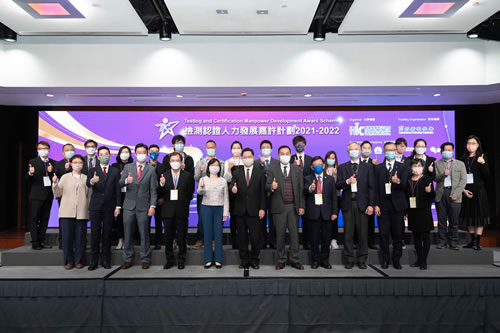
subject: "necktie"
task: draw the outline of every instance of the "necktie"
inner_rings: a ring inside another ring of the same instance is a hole
[[[318,175],[317,193],[320,194],[322,193],[322,186],[321,179],[321,175]]]
[[[387,167],[389,173],[391,173],[392,169],[392,165],[390,162]]]
[[[177,188],[178,180],[178,175],[175,175],[174,178],[174,188],[176,189]]]
[[[358,168],[358,164],[356,163],[352,163],[352,169],[354,173],[356,173]]]
[[[107,168],[108,167],[104,167],[103,169],[103,173],[105,177],[107,174],[106,170]]]
[[[303,170],[304,164],[303,163],[302,156],[299,156],[300,162],[300,166]]]
[[[247,168],[246,179],[246,184],[248,188],[250,180],[249,170],[251,169]]]
[[[269,167],[269,160],[265,160],[265,169],[267,170]]]
[[[142,165],[139,165],[138,176],[138,181],[140,181],[142,176]]]
[[[287,177],[287,166],[284,166],[284,172],[283,173],[284,177]]]

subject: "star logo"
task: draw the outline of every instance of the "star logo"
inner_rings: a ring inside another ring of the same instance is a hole
[[[174,132],[173,131],[174,127],[178,125],[179,123],[179,121],[175,121],[169,122],[167,118],[163,118],[162,123],[160,124],[155,124],[155,127],[159,127],[160,136],[160,140],[166,136],[168,134],[174,136]]]

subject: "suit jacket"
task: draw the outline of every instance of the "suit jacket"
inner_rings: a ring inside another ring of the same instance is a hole
[[[368,163],[364,163],[360,162],[358,167],[357,174],[357,200],[359,205],[359,209],[364,212],[368,206],[375,206],[376,200],[375,179],[373,165]],[[351,185],[347,184],[347,179],[351,177],[353,173],[351,165],[351,160],[342,164],[338,167],[337,176],[337,184],[336,182],[337,189],[342,190],[341,199],[341,208],[343,212],[349,211],[351,207],[352,199]]]
[[[279,165],[269,169],[267,174],[266,183],[266,191],[270,193],[271,201],[271,208],[270,210],[272,214],[278,214],[284,211],[285,206],[284,205],[283,193],[284,179],[280,163]],[[302,171],[299,167],[291,163],[289,163],[292,181],[294,197],[294,201],[297,214],[298,214],[300,208],[305,209],[305,199],[303,191],[303,187],[304,179]],[[274,191],[272,189],[272,183],[275,178],[278,185],[278,189]]]
[[[386,195],[385,190],[385,184],[391,182],[391,193],[390,197],[396,211],[401,211],[409,208],[409,201],[407,195],[408,182],[410,175],[410,171],[406,164],[395,161],[394,166],[390,174],[389,173],[386,166],[386,160],[374,167],[376,183],[377,198],[376,205],[382,209],[390,207],[385,207],[385,199]],[[391,179],[396,173],[401,182],[399,184],[393,183]]]
[[[81,220],[89,220],[89,190],[86,184],[87,176],[82,173],[80,178],[74,177],[70,172],[62,176],[58,183],[52,183],[52,189],[56,197],[61,197],[61,201],[59,209],[59,218],[75,218]]]
[[[44,163],[40,157],[29,160],[29,164],[35,168],[34,176],[30,176],[28,171],[26,174],[25,180],[29,188],[29,200],[44,200],[53,199],[53,194],[51,186],[46,187],[44,186],[43,177],[47,175],[51,181],[55,171],[55,166],[57,162],[49,158],[49,162],[54,168],[53,172],[46,172],[46,168]]]
[[[254,164],[254,168],[258,168],[265,171],[266,175],[267,173],[267,171],[272,168],[278,166],[278,168],[280,164],[279,160],[276,159],[271,157],[268,170],[265,169],[265,165],[261,164],[260,159],[255,160]]]
[[[92,188],[92,192],[90,200],[89,208],[91,211],[112,210],[117,207],[121,207],[121,188],[119,184],[120,177],[120,173],[119,169],[108,166],[106,175],[105,177],[103,171],[99,163],[97,167],[89,169],[89,174],[86,183],[88,188]],[[99,178],[99,181],[95,184],[92,185],[90,181],[94,175],[94,171]]]
[[[148,164],[144,164],[141,180],[138,182],[137,163],[130,163],[125,166],[119,182],[120,186],[125,186],[127,187],[123,204],[123,209],[128,210],[143,211],[147,211],[151,206],[156,207],[157,199],[157,187],[159,181],[154,168]],[[130,185],[125,183],[129,173],[133,176],[133,181]]]
[[[465,165],[462,161],[453,159],[452,161],[450,173],[451,177],[451,195],[455,195],[457,198],[456,203],[462,203],[462,195],[466,185],[467,181],[467,174]],[[435,178],[436,184],[436,191],[435,202],[439,202],[442,197],[444,189],[444,181],[446,177],[444,174],[446,167],[446,163],[443,158],[434,163]]]
[[[304,162],[303,175],[304,177],[308,175],[313,174],[313,172],[311,168],[312,161],[312,157],[306,154],[304,154]],[[295,160],[299,159],[298,155],[297,154],[293,154],[291,158],[291,163],[294,164],[295,164]]]
[[[323,180],[321,185],[321,189],[323,204],[318,207],[315,203],[315,195],[317,192],[317,188],[312,193],[308,191],[314,180],[317,187],[318,184],[317,175],[313,174],[306,176],[304,182],[304,190],[306,197],[306,204],[305,217],[309,220],[316,220],[321,219],[331,221],[331,215],[338,215],[338,203],[336,185],[333,177],[323,173]]]
[[[159,186],[158,189],[160,197],[164,199],[164,201],[161,214],[162,218],[171,218],[175,217],[182,218],[188,218],[190,203],[193,198],[195,187],[194,176],[184,169],[185,170],[180,170],[177,186],[178,194],[178,200],[170,200],[171,190],[175,189],[171,169],[163,173],[165,180],[165,184],[163,187]]]
[[[397,161],[404,164],[409,168],[410,168],[410,164],[411,162],[410,158],[403,155],[402,156],[402,157],[400,161]]]
[[[89,160],[88,156],[87,154],[84,158],[84,160],[83,167],[81,172],[86,175],[88,175],[89,167],[88,168]],[[100,162],[99,161],[97,158],[97,151],[95,155],[94,154],[95,162],[95,166],[98,166]]]
[[[63,175],[72,171],[71,165],[70,163],[69,169],[66,169],[65,166],[68,161],[65,159],[59,161],[56,161],[55,172],[58,178],[60,179],[62,176]]]
[[[254,166],[252,172],[248,187],[246,184],[246,167],[242,167],[235,169],[229,188],[230,193],[233,194],[232,189],[235,183],[238,189],[235,199],[233,213],[237,216],[244,216],[246,215],[254,217],[259,215],[259,210],[266,210],[266,199],[265,184],[266,180],[265,171],[262,169]]]
[[[183,157],[184,164],[185,166],[184,171],[185,171],[189,172],[193,177],[194,175],[194,162],[193,158],[189,155],[185,153],[180,153]],[[163,159],[162,163],[167,171],[171,169],[169,162],[169,155],[166,155]]]

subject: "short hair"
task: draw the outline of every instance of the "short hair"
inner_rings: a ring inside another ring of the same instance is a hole
[[[210,143],[214,143],[215,146],[216,144],[217,143],[213,140],[211,139],[207,141],[206,144]]]
[[[262,149],[262,146],[265,144],[269,144],[272,150],[272,142],[266,139],[266,140],[261,141],[259,148]]]
[[[79,154],[75,154],[74,156],[70,158],[70,163],[71,163],[76,159],[80,159],[82,162],[83,164],[84,160],[83,156]]]
[[[168,160],[170,163],[172,156],[178,156],[182,162],[182,159],[183,161],[182,156],[179,152],[173,152],[168,155]]]
[[[300,135],[293,137],[293,141],[292,141],[294,146],[299,142],[304,142],[304,144],[307,144],[305,137],[304,137]]]
[[[371,148],[373,148],[372,143],[369,141],[366,140],[361,143],[360,147],[364,145],[365,144],[369,144]]]
[[[291,154],[291,150],[290,147],[286,145],[281,145],[283,146],[280,146],[278,150],[278,155],[279,153],[282,149],[286,149],[285,148],[289,150]]]
[[[145,148],[147,152],[148,150],[148,146],[143,143],[138,143],[135,147],[134,152],[136,152],[138,148]]]
[[[37,144],[37,148],[40,144],[41,145],[48,147],[50,150],[50,144],[46,141],[39,141]]]
[[[395,143],[391,141],[388,141],[384,143],[384,150],[386,146],[389,145],[397,145]]]
[[[325,156],[324,160],[326,161],[330,155],[331,156],[333,153],[335,156],[335,167],[338,167],[338,162],[337,153],[334,151],[328,151]]]
[[[348,150],[350,146],[353,145],[357,145],[359,148],[360,146],[357,142],[351,141],[353,142],[348,143],[347,148]]]
[[[100,146],[102,147],[99,147],[97,151],[98,151],[98,155],[100,151],[103,150],[107,150],[109,154],[110,153],[111,154],[110,150],[109,148],[105,146]]]
[[[62,149],[64,152],[64,148],[67,146],[71,146],[74,150],[74,145],[70,143],[67,143],[62,146]]]
[[[311,164],[318,160],[321,160],[324,165],[324,161],[323,158],[319,156],[316,156],[312,158]]]
[[[249,148],[244,148],[242,151],[242,156],[243,154],[243,153],[248,152],[249,152],[253,155],[251,156],[255,156],[253,149]]]
[[[454,151],[454,144],[451,142],[444,142],[440,147],[441,151],[443,151],[446,145],[447,146],[451,146]]]
[[[178,141],[182,141],[184,145],[186,142],[185,137],[181,135],[175,135],[172,139],[171,141],[173,145],[174,144]]]
[[[209,161],[207,165],[207,170],[210,171],[208,170],[211,165],[217,163],[219,164],[219,171],[217,175],[219,177],[220,177],[222,169],[222,166],[220,162],[217,158],[214,158],[210,160]]]
[[[411,159],[410,166],[411,168],[411,166],[419,164],[423,166],[421,167],[424,167],[424,163],[425,164],[423,160],[418,158],[414,158],[416,159]]]
[[[153,144],[149,146],[149,149],[156,148],[159,150],[160,150],[160,148],[157,144]]]
[[[84,146],[85,148],[89,143],[93,143],[97,148],[98,145],[96,141],[92,139],[89,139],[85,141]]]
[[[131,154],[131,150],[129,146],[121,146],[116,157],[116,161],[119,163],[123,163],[124,162],[120,159],[120,155],[126,148],[129,152],[129,154]],[[127,163],[132,163],[133,161],[132,157],[130,155]]]
[[[397,138],[395,142],[396,145],[405,144],[403,145],[408,146],[407,142],[405,138],[399,137],[401,138]]]
[[[240,144],[242,143],[238,141],[234,141],[233,143],[232,141],[230,148],[232,149],[235,144],[237,144],[241,147],[239,148],[243,148],[242,144]]]

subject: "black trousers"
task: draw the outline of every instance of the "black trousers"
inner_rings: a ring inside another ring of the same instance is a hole
[[[237,234],[241,264],[258,264],[261,245],[261,222],[258,216],[254,217],[246,215],[242,216],[238,216],[237,220],[238,226]],[[251,252],[248,248],[249,238],[251,245]]]
[[[309,242],[311,249],[312,261],[315,262],[325,264],[329,264],[330,246],[331,237],[333,224],[338,221],[325,220],[321,218],[317,220],[308,219],[309,227]]]
[[[391,258],[389,244],[391,237],[392,239],[393,248],[392,255],[392,264],[399,264],[402,253],[402,239],[403,235],[402,232],[404,224],[404,210],[398,211],[395,209],[391,199],[387,197],[383,199],[385,201],[382,209],[380,218],[378,219],[379,223],[380,252],[383,260],[387,263],[389,263]]]
[[[375,241],[375,215],[373,214],[370,216],[368,216],[368,244],[370,245],[374,245]]]
[[[267,205],[266,214],[262,220],[260,220],[262,231],[262,238],[261,236],[262,247],[263,247],[267,244],[275,248],[277,243],[276,240],[276,228],[274,222],[273,216],[270,212],[270,209],[269,211],[271,201],[269,197],[267,197]],[[267,224],[269,221],[269,230]]]
[[[302,228],[303,243],[303,247],[308,248],[306,247],[310,247],[309,241],[310,239],[309,220],[307,219],[302,216],[301,218],[300,216]]]
[[[155,238],[154,243],[155,245],[159,245],[161,244],[161,240],[163,229],[161,212],[162,208],[162,205],[157,204],[154,217],[155,219]],[[149,228],[148,230],[152,229],[151,228],[152,217],[149,217]]]
[[[91,226],[91,264],[98,264],[100,258],[102,263],[111,264],[111,252],[112,230],[114,219],[114,207],[110,208],[97,211],[89,211]],[[102,240],[102,248],[99,247]]]
[[[353,246],[354,242],[354,235],[356,232],[357,236],[358,248],[356,252],[356,260],[358,264],[366,263],[366,261],[368,254],[368,242],[367,238],[368,216],[362,211],[359,209],[358,201],[352,200],[351,207],[348,211],[344,212],[344,242],[343,255],[345,263],[353,263],[355,262]]]
[[[238,247],[237,230],[238,225],[237,222],[238,217],[232,213],[230,215],[229,221],[231,240],[231,246],[232,244],[233,248],[237,248]]]
[[[165,249],[166,259],[167,263],[174,263],[175,259],[173,248],[173,240],[176,239],[177,241],[178,252],[177,257],[177,263],[184,263],[186,256],[186,241],[188,226],[188,218],[173,217],[171,218],[163,218],[163,222],[165,227],[165,234],[166,242]]]
[[[441,200],[438,202],[436,202],[436,207],[438,218],[438,229],[439,241],[441,245],[449,245],[454,246],[458,244],[458,231],[459,217],[461,209],[461,203],[457,203],[451,200],[449,196],[451,195],[451,190],[445,187]]]
[[[427,232],[413,232],[414,241],[415,245],[415,249],[417,254],[417,261],[419,265],[424,264],[422,263],[427,263],[427,259],[430,248],[430,242],[431,244],[430,235],[430,231],[425,231]]]
[[[31,200],[30,203],[29,220],[28,218],[32,242],[33,243],[45,242],[46,238],[46,233],[48,225],[53,198],[44,200]]]
[[[338,219],[339,221],[338,217],[335,221],[332,221],[332,227],[331,240],[333,239],[338,240],[338,228],[339,230],[338,223]],[[341,198],[339,195],[337,198],[338,203],[338,207],[342,206],[341,205]],[[337,215],[340,215],[340,211],[339,214]]]

